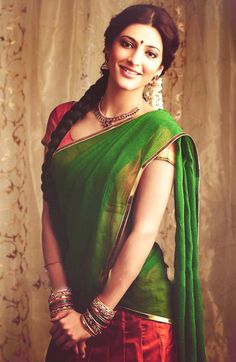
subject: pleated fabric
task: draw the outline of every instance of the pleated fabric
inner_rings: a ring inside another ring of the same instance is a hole
[[[90,338],[87,342],[86,358],[76,357],[73,352],[63,352],[52,342],[50,343],[45,362],[134,362],[178,362],[177,357],[177,353],[173,325],[149,320],[140,317],[135,313],[121,309],[118,310],[114,319],[107,329],[99,336]]]

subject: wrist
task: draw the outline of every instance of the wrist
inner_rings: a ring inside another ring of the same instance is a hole
[[[114,317],[116,312],[115,311],[111,309],[101,301],[99,297],[96,297],[91,303],[87,309],[86,312],[81,315],[81,322],[84,328],[91,336],[95,336],[102,333],[103,330],[107,328],[111,321]]]
[[[116,300],[109,295],[105,294],[106,293],[102,293],[98,295],[99,300],[110,309],[113,310],[115,309],[113,308],[115,308],[117,304]]]
[[[62,287],[64,288],[60,288],[54,289],[52,290],[48,300],[49,305],[49,309],[51,317],[52,318],[53,318],[60,312],[69,310],[74,308],[72,300],[72,293],[71,289],[67,287]]]

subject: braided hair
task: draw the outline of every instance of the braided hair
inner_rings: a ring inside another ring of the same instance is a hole
[[[41,188],[42,188],[44,200],[50,203],[50,201],[54,201],[55,197],[54,184],[51,176],[50,169],[50,165],[52,157],[55,151],[58,147],[65,135],[71,128],[74,123],[78,120],[82,118],[91,110],[95,107],[101,98],[105,91],[107,83],[108,76],[108,72],[104,71],[103,76],[97,80],[97,82],[90,87],[79,101],[74,103],[70,110],[64,114],[56,129],[52,132],[51,136],[51,140],[48,145],[47,153],[46,153],[44,162],[42,166],[42,177],[41,175],[42,184]]]
[[[169,14],[162,8],[152,5],[142,4],[144,5],[134,5],[127,8],[111,19],[110,23],[104,34],[105,42],[105,46],[104,50],[105,56],[107,59],[106,51],[111,49],[114,40],[127,26],[138,23],[152,26],[160,33],[163,44],[163,58],[162,62],[163,68],[162,75],[169,68],[174,58],[175,53],[179,45],[179,40],[177,28]],[[52,157],[65,135],[71,128],[74,123],[85,116],[90,111],[94,109],[104,94],[107,86],[109,73],[108,70],[102,70],[103,76],[97,80],[97,82],[90,87],[79,101],[74,103],[72,107],[62,118],[57,127],[51,135],[51,140],[48,145],[48,148],[42,168],[42,188],[44,200],[50,203],[55,200],[55,189],[50,171],[50,165]]]

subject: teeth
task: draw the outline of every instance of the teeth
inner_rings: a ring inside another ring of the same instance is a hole
[[[123,69],[128,73],[132,75],[138,75],[138,73],[134,71],[132,71],[128,69],[127,68],[122,66]]]

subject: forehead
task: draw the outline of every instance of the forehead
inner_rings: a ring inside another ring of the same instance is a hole
[[[118,35],[121,36],[125,36],[125,35],[129,36],[133,38],[138,42],[144,41],[144,45],[145,44],[153,46],[160,47],[160,45],[162,49],[162,40],[160,34],[157,29],[149,25],[139,24],[132,24],[128,26]]]

